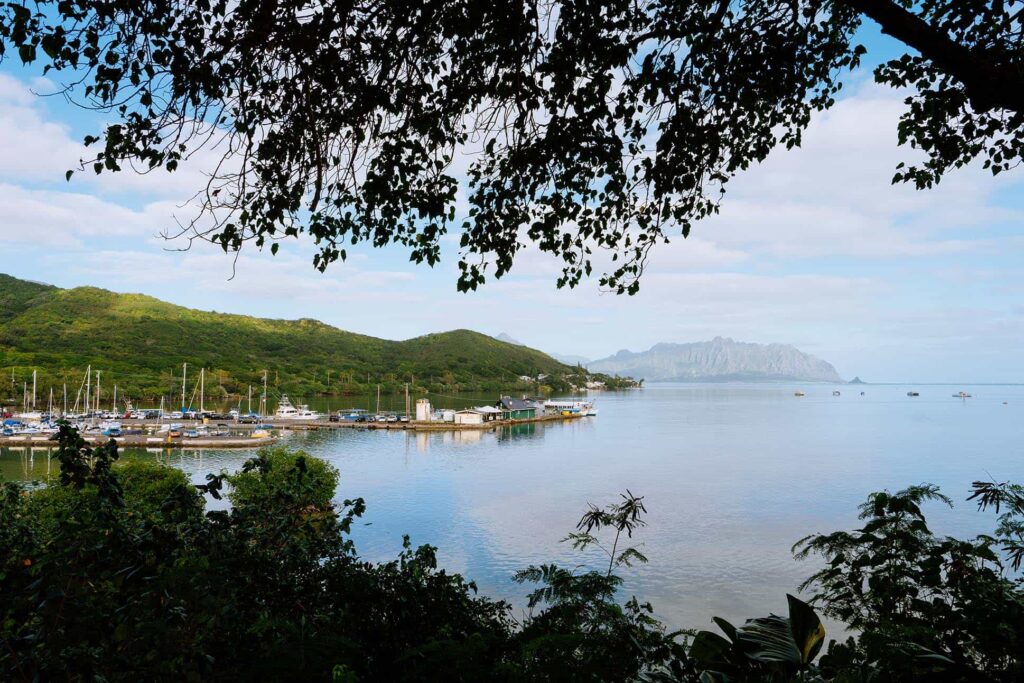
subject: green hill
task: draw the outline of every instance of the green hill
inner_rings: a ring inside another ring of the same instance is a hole
[[[245,394],[249,384],[260,386],[265,369],[271,389],[301,396],[363,393],[381,383],[386,391],[395,391],[412,381],[416,391],[497,391],[535,388],[518,379],[522,375],[548,374],[547,384],[561,390],[573,369],[536,350],[510,344],[473,331],[457,330],[396,342],[344,331],[314,320],[277,320],[188,309],[139,294],[120,294],[92,287],[61,289],[0,275],[0,363],[4,379],[0,384],[0,395],[20,403],[23,383],[37,369],[39,396],[66,383],[70,393],[76,392],[87,365],[101,371],[103,386],[109,389],[116,381],[122,394],[146,401],[161,396],[180,396],[182,363],[189,363],[189,386],[201,367],[206,368],[208,397]]]

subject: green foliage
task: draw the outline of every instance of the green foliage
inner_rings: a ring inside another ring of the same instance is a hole
[[[785,681],[807,679],[819,673],[813,663],[824,641],[825,631],[818,617],[810,606],[792,595],[787,595],[789,606],[789,618],[776,615],[749,620],[739,628],[722,619],[716,618],[715,622],[725,634],[725,638],[713,632],[700,630],[693,638],[687,653],[690,665],[700,672],[703,681]]]
[[[518,377],[543,373],[560,389],[567,386],[562,377],[570,368],[538,351],[464,329],[397,342],[351,333],[311,320],[272,320],[188,309],[138,294],[119,294],[91,287],[62,290],[4,277],[12,297],[0,297],[0,357],[0,396],[21,398],[22,382],[38,367],[40,387],[68,385],[72,403],[87,364],[103,371],[104,402],[116,381],[121,395],[153,400],[160,396],[180,397],[182,362],[190,364],[189,395],[201,366],[206,368],[206,396],[247,394],[247,386],[261,387],[263,370],[267,369],[271,391],[305,395],[327,393],[327,371],[331,372],[330,392],[366,395],[381,382],[385,391],[396,392],[414,376],[417,383],[412,390],[471,391],[530,390]],[[11,385],[5,382],[13,368],[17,377]]]
[[[324,508],[329,506],[338,484],[339,476],[337,470],[323,460],[311,458],[300,452],[294,452],[283,446],[262,449],[255,458],[245,463],[239,473],[225,477],[232,488],[228,498],[235,507],[243,507],[276,498],[283,492],[289,490],[285,483],[301,474],[305,487],[296,503]]]
[[[115,442],[92,449],[66,424],[59,433],[59,482],[48,489],[0,482],[0,678],[7,681],[70,680],[451,681],[639,681],[681,683],[817,681],[821,683],[1015,681],[1022,675],[1022,585],[1002,572],[993,537],[969,541],[935,538],[927,528],[921,506],[926,501],[949,502],[931,485],[873,494],[862,507],[863,529],[803,539],[800,553],[821,552],[828,564],[808,580],[816,604],[855,627],[846,643],[832,642],[820,658],[825,632],[813,607],[790,595],[788,616],[768,615],[737,626],[715,618],[721,632],[670,632],[654,617],[652,605],[619,596],[625,580],[613,572],[642,557],[636,547],[618,548],[645,526],[643,499],[627,491],[616,504],[590,507],[567,540],[580,550],[604,549],[611,564],[598,570],[542,564],[518,572],[517,581],[539,585],[530,595],[530,613],[515,621],[509,605],[477,596],[475,584],[438,568],[435,547],[414,547],[406,536],[397,559],[377,564],[360,559],[348,533],[365,508],[363,500],[332,501],[339,474],[327,464],[300,451],[265,449],[235,474],[210,475],[201,487],[190,486],[182,473],[154,463],[121,460]],[[1019,486],[978,482],[974,489],[981,506],[1002,510],[1000,529],[1011,535],[1020,521]],[[219,499],[227,485],[232,507],[205,512],[201,492]],[[1003,534],[1003,549],[1012,555],[1016,540]]]
[[[200,214],[184,230],[234,251],[249,241],[276,254],[282,237],[311,236],[317,269],[346,258],[352,245],[402,245],[414,263],[437,264],[446,232],[460,230],[459,288],[470,289],[508,272],[526,243],[562,262],[558,286],[575,285],[603,261],[612,263],[600,282],[614,291],[635,293],[650,250],[717,212],[728,181],[781,147],[797,147],[814,113],[834,106],[846,75],[859,66],[866,49],[855,41],[865,15],[906,46],[905,53],[876,70],[876,80],[908,91],[907,109],[898,127],[899,141],[923,151],[925,162],[898,169],[896,179],[928,188],[949,171],[980,157],[993,174],[1018,166],[1024,152],[1024,86],[1018,9],[1015,3],[941,0],[764,0],[724,1],[471,3],[441,0],[415,4],[363,0],[341,4],[255,0],[152,3],[43,1],[0,5],[0,53],[69,74],[65,96],[105,114],[106,129],[83,140],[97,151],[81,165],[99,174],[129,168],[174,170],[203,146],[223,156],[208,183],[196,188]]]
[[[861,507],[862,527],[855,531],[809,536],[793,546],[798,557],[820,554],[827,564],[808,579],[802,587],[813,591],[812,602],[822,606],[826,614],[845,622],[860,635],[854,640],[830,648],[822,667],[840,671],[868,664],[874,669],[886,672],[884,680],[911,681],[927,676],[946,681],[1013,680],[1024,674],[1024,593],[1021,580],[1008,578],[992,537],[981,536],[974,540],[936,537],[928,527],[921,505],[932,500],[949,506],[952,502],[932,485],[916,485],[895,493],[873,493]],[[976,484],[976,495],[1002,495],[1003,490],[993,485]],[[994,497],[981,499],[994,505]]]

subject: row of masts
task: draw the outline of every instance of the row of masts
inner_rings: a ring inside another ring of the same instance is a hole
[[[101,376],[102,371],[98,370],[93,375],[92,366],[88,365],[71,410],[74,414],[79,412],[79,404],[83,406],[82,412],[100,412]],[[187,383],[187,363],[183,363],[181,401],[182,410],[190,410],[197,391],[199,400],[199,412],[205,412],[205,368],[201,368],[200,377],[186,405]],[[29,393],[27,381],[23,383],[23,413],[37,410],[37,370],[33,370],[31,394]],[[259,415],[266,415],[268,372],[263,370],[263,390],[259,402]],[[68,414],[68,405],[67,382],[63,386],[63,414]],[[117,412],[117,383],[113,388],[112,411]],[[252,384],[248,388],[248,412],[252,414]],[[53,415],[53,388],[50,387],[48,413]],[[163,397],[161,397],[161,411],[163,408]],[[92,382],[95,375],[95,389]]]

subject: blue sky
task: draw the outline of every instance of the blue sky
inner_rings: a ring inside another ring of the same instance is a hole
[[[696,341],[722,335],[746,341],[790,343],[832,362],[843,376],[876,381],[1024,382],[1024,281],[1020,269],[1024,247],[1020,171],[993,178],[975,167],[952,174],[935,189],[924,193],[888,183],[896,164],[913,153],[896,145],[896,121],[903,107],[901,94],[873,84],[866,70],[851,76],[836,108],[815,118],[800,150],[775,152],[766,162],[733,180],[719,216],[695,227],[689,240],[678,239],[654,252],[640,294],[629,298],[600,292],[596,278],[571,291],[555,290],[558,262],[538,253],[524,252],[510,276],[467,295],[456,292],[456,246],[438,267],[413,266],[402,249],[361,250],[321,275],[311,267],[312,249],[302,242],[283,244],[278,256],[245,250],[232,280],[232,258],[205,244],[183,253],[159,237],[202,181],[203,156],[179,173],[144,176],[79,173],[67,184],[63,174],[81,158],[80,137],[101,127],[97,116],[32,92],[53,92],[54,85],[8,60],[0,69],[0,272],[68,287],[88,284],[124,292],[141,292],[189,307],[281,318],[311,317],[357,332],[395,339],[462,327],[497,335],[501,331],[542,350],[598,358],[622,349],[643,350],[658,342]],[[864,33],[872,63],[891,53],[892,46],[871,31]]]

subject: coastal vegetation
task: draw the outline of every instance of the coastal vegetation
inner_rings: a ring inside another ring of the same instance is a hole
[[[189,363],[188,394],[192,392],[200,368],[206,368],[206,397],[213,400],[245,395],[250,384],[258,394],[266,370],[271,394],[290,393],[302,396],[367,394],[380,384],[384,392],[401,392],[408,383],[412,392],[551,392],[586,386],[588,372],[561,363],[539,351],[467,330],[430,334],[403,341],[392,341],[344,331],[314,320],[275,320],[188,309],[139,294],[121,294],[91,287],[61,289],[0,275],[0,398],[20,405],[24,381],[30,383],[35,369],[40,393],[53,386],[60,396],[65,382],[73,400],[87,365],[101,371],[107,397],[116,382],[122,395],[152,402],[162,396],[180,397],[182,364]]]
[[[548,564],[524,568],[515,577],[528,593],[528,609],[519,616],[506,603],[478,595],[473,582],[438,567],[435,547],[414,545],[408,537],[395,560],[375,564],[361,558],[349,534],[367,507],[362,499],[335,499],[340,473],[307,453],[280,448],[261,451],[236,473],[210,474],[203,485],[192,486],[180,471],[151,462],[120,458],[115,442],[92,449],[66,424],[59,433],[60,478],[50,486],[0,482],[0,670],[5,680],[133,680],[456,681],[635,681],[689,683],[736,681],[814,681],[840,683],[1016,681],[1024,674],[1024,587],[1019,572],[1024,549],[1024,486],[977,481],[971,498],[1000,514],[996,532],[973,539],[942,538],[931,533],[922,508],[926,503],[952,504],[933,485],[872,494],[861,508],[861,528],[804,538],[794,546],[798,556],[820,555],[824,562],[803,587],[809,600],[788,596],[788,614],[758,617],[738,626],[717,618],[714,630],[672,630],[654,618],[652,606],[629,594],[629,566],[648,561],[634,542],[646,524],[644,498],[629,492],[607,506],[590,506],[566,541],[584,553],[575,568]],[[851,632],[844,641],[828,640],[818,612],[843,620]],[[229,500],[229,509],[205,510],[205,497]]]

